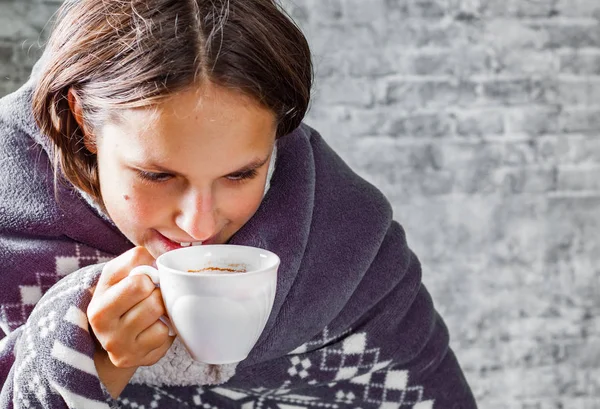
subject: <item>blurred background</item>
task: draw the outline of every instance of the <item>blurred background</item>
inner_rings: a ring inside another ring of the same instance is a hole
[[[482,409],[600,409],[600,0],[285,0],[283,4],[304,31],[313,49],[317,77],[312,108],[305,122],[315,127],[358,173],[380,188],[392,202],[397,220],[406,228],[409,243],[423,262],[424,280],[451,331],[451,342]],[[0,0],[0,97],[24,84],[46,36],[40,33],[61,2],[57,0]]]

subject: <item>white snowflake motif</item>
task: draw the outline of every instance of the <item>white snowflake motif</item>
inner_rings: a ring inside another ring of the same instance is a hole
[[[287,379],[280,388],[272,390],[264,388],[254,388],[250,390],[244,390],[233,388],[229,389],[221,387],[211,389],[212,392],[235,401],[238,406],[242,409],[270,409],[274,408],[281,409],[307,409],[316,407],[327,409],[339,409],[339,405],[335,403],[331,403],[323,402],[321,398],[307,395],[292,393],[289,387],[291,382]]]
[[[52,332],[56,329],[57,323],[55,318],[56,316],[56,311],[51,311],[48,315],[44,317],[38,322],[38,326],[41,328],[40,333],[41,338],[45,338]]]
[[[301,378],[305,378],[309,375],[308,370],[312,365],[309,359],[300,360],[296,355],[291,360],[292,366],[288,370],[288,374],[292,377],[296,375]]]
[[[339,390],[336,394],[336,401],[342,403],[348,404],[352,404],[356,398],[356,395],[352,392],[351,391],[347,393],[342,390]]]
[[[28,387],[30,391],[34,392],[36,396],[38,401],[42,402],[46,399],[47,392],[43,385],[41,380],[38,374],[35,374],[32,378],[28,383]]]
[[[22,407],[26,408],[30,408],[31,406],[30,400],[24,397],[24,396],[20,390],[17,394],[18,400]]]

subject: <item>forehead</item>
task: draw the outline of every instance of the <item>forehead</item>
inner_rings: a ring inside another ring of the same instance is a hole
[[[201,84],[170,95],[154,104],[144,107],[114,111],[109,115],[109,122],[121,127],[131,128],[163,126],[175,127],[191,119],[223,125],[238,122],[242,120],[255,122],[262,125],[267,125],[270,121],[276,127],[276,116],[272,111],[251,97],[238,90],[222,87],[210,82]]]
[[[171,168],[178,166],[184,173],[199,163],[219,169],[225,166],[242,166],[251,158],[264,158],[272,149],[276,133],[276,122],[274,113],[249,97],[239,92],[215,86],[210,86],[174,94],[153,106],[124,110],[119,113],[119,121],[105,124],[102,130],[102,146],[125,152],[119,155],[138,163],[150,161],[167,165]]]

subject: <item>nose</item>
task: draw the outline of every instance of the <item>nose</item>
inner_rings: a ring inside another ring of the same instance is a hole
[[[195,241],[203,241],[207,240],[215,234],[217,224],[212,195],[208,190],[207,192],[191,192],[183,197],[181,204],[175,218],[175,224]]]

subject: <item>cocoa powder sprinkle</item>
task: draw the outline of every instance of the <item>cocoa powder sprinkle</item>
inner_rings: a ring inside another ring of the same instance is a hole
[[[192,273],[196,273],[210,271],[225,272],[238,273],[242,273],[247,271],[245,270],[237,270],[230,268],[209,267],[198,270],[188,270],[188,272]]]

